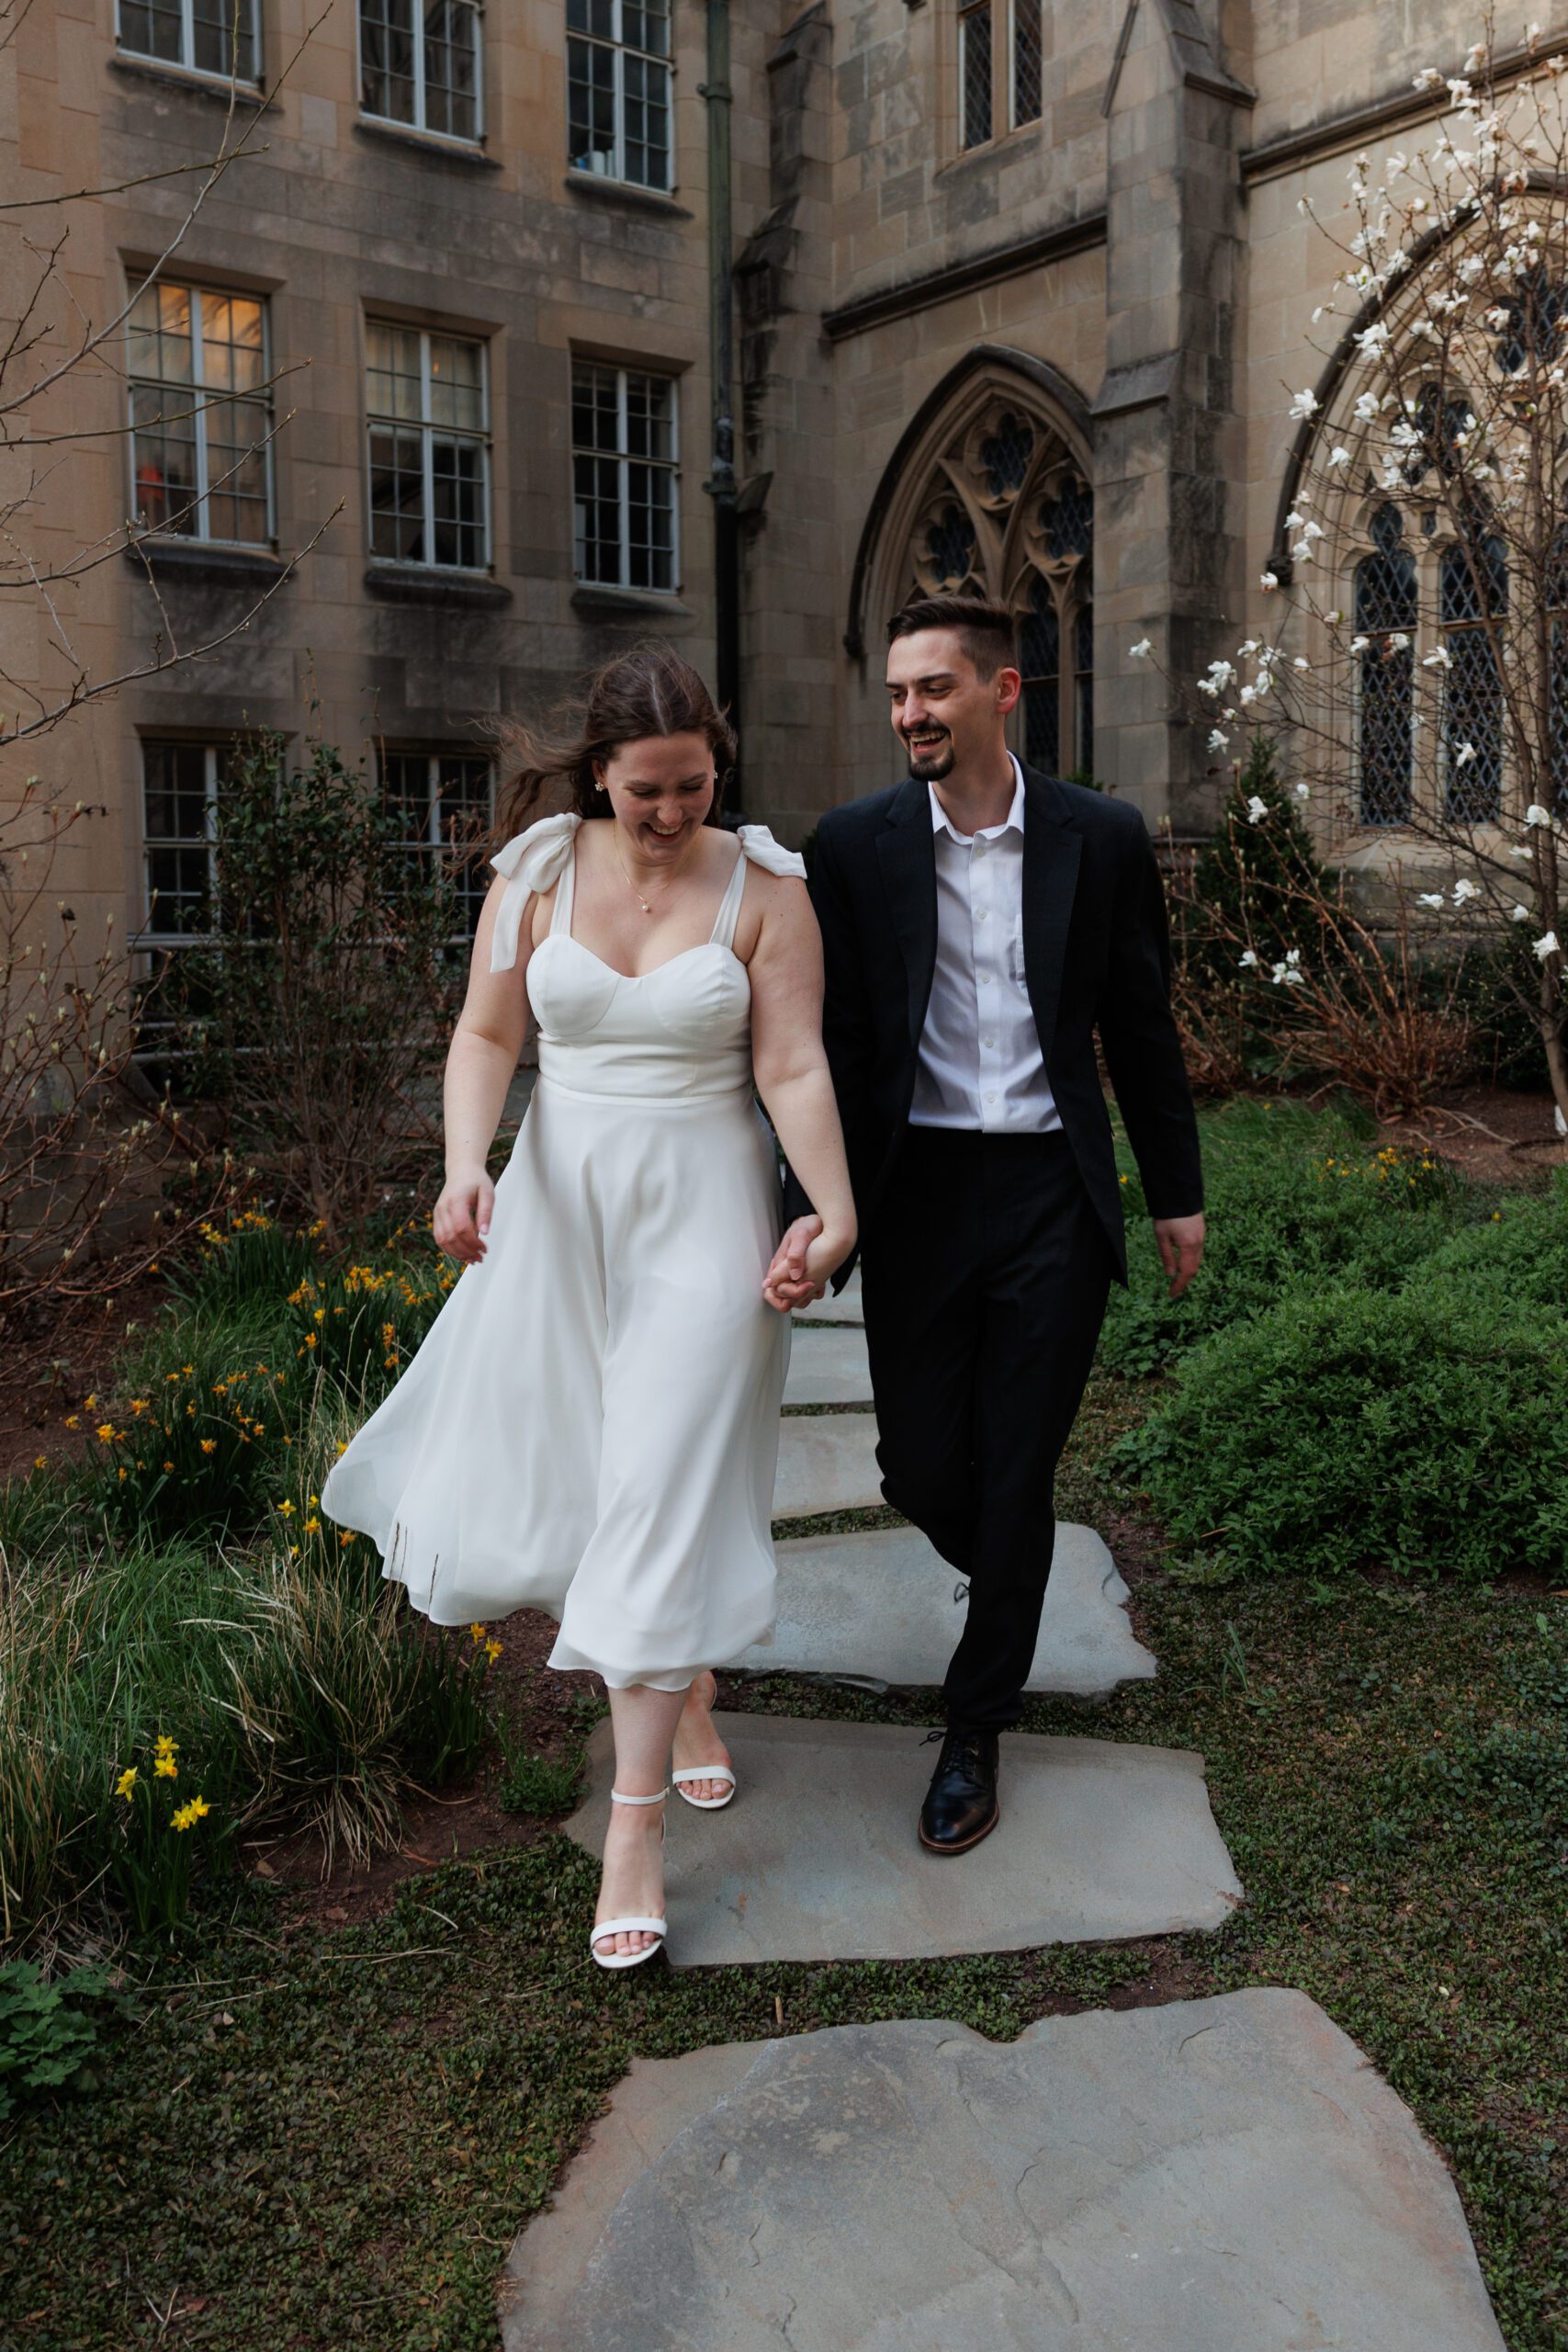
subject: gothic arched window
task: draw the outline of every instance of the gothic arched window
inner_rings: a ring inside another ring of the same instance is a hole
[[[1355,567],[1354,625],[1359,641],[1358,738],[1360,815],[1363,822],[1372,825],[1400,824],[1409,818],[1412,801],[1414,650],[1411,639],[1419,616],[1415,558],[1404,542],[1402,519],[1397,507],[1384,503],[1373,515],[1371,527],[1373,548]]]
[[[1443,712],[1445,792],[1449,816],[1463,823],[1484,823],[1501,814],[1504,741],[1502,676],[1496,655],[1494,627],[1506,610],[1506,553],[1498,538],[1476,542],[1481,560],[1476,565],[1465,545],[1451,545],[1443,551],[1439,573],[1439,622],[1448,662]]]
[[[957,432],[937,462],[918,504],[902,569],[901,594],[968,594],[1009,604],[1017,615],[1024,691],[1015,726],[1015,749],[1031,763],[1060,775],[1090,770],[1093,755],[1092,490],[1061,435],[1017,400],[998,394]]]

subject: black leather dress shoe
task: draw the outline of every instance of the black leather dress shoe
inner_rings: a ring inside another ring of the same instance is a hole
[[[998,1735],[994,1731],[953,1726],[943,1736],[939,1758],[921,1811],[918,1831],[921,1844],[933,1852],[951,1855],[964,1852],[982,1841],[1000,1820],[997,1787]]]

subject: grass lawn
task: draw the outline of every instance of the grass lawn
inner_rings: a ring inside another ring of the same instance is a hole
[[[154,2342],[272,2352],[493,2347],[495,2276],[514,2230],[540,2203],[631,2059],[883,2017],[948,2017],[1005,2040],[1043,2013],[1190,1997],[1256,1984],[1297,1986],[1320,2002],[1405,2098],[1454,2168],[1505,2335],[1515,2352],[1568,2346],[1568,2126],[1562,2060],[1565,1908],[1560,1706],[1568,1668],[1568,1611],[1543,1593],[1342,1587],[1316,1603],[1292,1583],[1206,1588],[1161,1572],[1156,1538],[1091,1475],[1136,1392],[1099,1381],[1066,1469],[1064,1510],[1118,1521],[1115,1540],[1138,1572],[1137,1616],[1161,1672],[1099,1710],[1036,1702],[1024,1727],[1198,1747],[1249,1902],[1219,1934],[936,1962],[777,1966],[604,1979],[586,1957],[594,1867],[548,1826],[534,1846],[468,1857],[405,1884],[374,1925],[333,1931],[276,1887],[232,1883],[165,1959],[135,1973],[134,2020],[107,2029],[96,2089],[24,2112],[0,2163],[0,2344],[58,2352],[111,2352]],[[929,1709],[778,1682],[739,1687],[730,1703],[763,1710],[923,1723]]]

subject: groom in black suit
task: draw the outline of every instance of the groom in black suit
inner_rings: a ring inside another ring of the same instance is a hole
[[[997,1825],[998,1733],[1019,1719],[1052,1558],[1054,1476],[1087,1382],[1112,1279],[1127,1279],[1122,1215],[1096,1033],[1134,1153],[1173,1295],[1197,1272],[1204,1240],[1198,1136],[1168,993],[1168,947],[1162,880],[1138,809],[1020,764],[1008,751],[1004,730],[1021,692],[1010,612],[967,598],[937,596],[909,604],[890,621],[887,679],[893,728],[910,758],[907,781],[829,812],[818,827],[811,888],[826,955],[824,1032],[859,1213],[864,1307],[885,1495],[969,1582],[966,1624],[945,1679],[948,1728],[919,1820],[921,1843],[944,1855],[969,1850]],[[805,1246],[818,1227],[794,1175],[788,1176],[785,1233],[767,1281],[781,1306],[806,1302]]]

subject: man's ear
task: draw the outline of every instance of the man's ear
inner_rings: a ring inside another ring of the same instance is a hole
[[[1021,673],[1013,666],[1002,666],[996,674],[997,707],[999,713],[1004,716],[1010,714],[1018,704],[1022,689]]]

